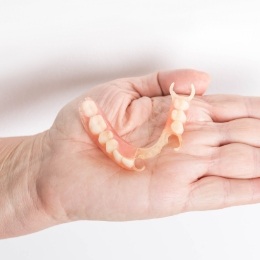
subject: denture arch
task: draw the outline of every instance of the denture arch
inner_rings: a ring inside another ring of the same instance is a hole
[[[158,140],[150,147],[136,147],[130,144],[120,137],[107,119],[99,106],[88,96],[80,105],[79,110],[81,121],[85,130],[91,138],[102,151],[119,166],[128,170],[143,171],[145,168],[143,160],[145,160],[156,156],[160,153],[164,146],[168,144],[170,136],[177,136],[178,146],[173,148],[176,152],[180,149],[182,142],[182,135],[184,131],[184,125],[187,119],[185,113],[189,108],[190,102],[195,95],[195,88],[193,84],[191,84],[191,92],[189,96],[185,96],[179,95],[174,92],[174,83],[172,83],[169,89],[172,100],[172,104],[169,110],[169,114],[164,128]]]

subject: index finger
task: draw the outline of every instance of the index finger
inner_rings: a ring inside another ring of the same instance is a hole
[[[210,105],[210,115],[214,122],[225,122],[241,118],[251,118],[260,119],[260,112],[259,114],[260,106],[260,97],[237,96],[233,95],[210,95],[206,96],[201,97]]]

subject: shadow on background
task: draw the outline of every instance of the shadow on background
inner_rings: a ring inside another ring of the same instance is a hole
[[[85,64],[81,61],[68,63],[68,61],[64,62],[61,60],[47,64],[41,64],[37,67],[31,68],[25,68],[18,73],[15,72],[13,75],[4,75],[4,77],[0,78],[1,93],[0,100],[0,118],[3,115],[28,106],[33,107],[38,102],[45,102],[47,100],[59,95],[63,92],[71,92],[76,90],[77,92],[81,93],[85,91],[89,88],[101,83],[109,81],[117,78],[144,75],[152,72],[158,70],[161,63],[156,57],[149,56],[145,57],[142,54],[142,61],[137,56],[135,61],[133,58],[129,63],[120,64],[118,61],[114,66],[107,66],[104,64]]]

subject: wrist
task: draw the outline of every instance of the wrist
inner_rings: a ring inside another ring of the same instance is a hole
[[[0,216],[0,238],[5,238],[15,236],[23,235],[40,230],[52,225],[56,224],[54,219],[51,218],[44,210],[39,199],[37,191],[37,179],[41,169],[41,165],[47,155],[45,145],[46,132],[33,136],[22,137],[0,138],[0,203],[1,207]]]

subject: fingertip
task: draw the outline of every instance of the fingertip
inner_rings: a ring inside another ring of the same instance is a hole
[[[169,94],[169,87],[173,81],[174,83],[175,81],[175,89],[177,93],[182,94],[189,94],[190,92],[190,87],[192,83],[195,86],[196,90],[196,95],[203,95],[207,89],[210,83],[211,79],[208,73],[205,72],[192,69],[179,69],[181,70],[160,71],[158,74],[157,78],[162,90],[165,95]]]
[[[199,71],[197,71],[198,75],[198,80],[197,78],[198,83],[198,86],[202,87],[201,88],[201,94],[204,94],[205,90],[206,91],[208,87],[211,82],[211,78],[209,74],[205,72]]]

